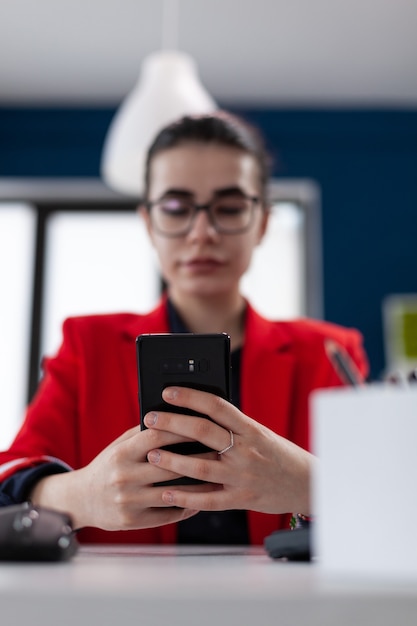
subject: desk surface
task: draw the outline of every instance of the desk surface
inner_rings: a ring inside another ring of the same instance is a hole
[[[310,626],[377,624],[383,626],[398,623],[415,626],[417,613],[417,580],[326,577],[316,563],[292,563],[271,560],[261,548],[158,546],[84,546],[71,562],[51,564],[0,564],[0,619],[3,624],[25,625],[42,623],[42,626],[81,626],[92,623],[102,626],[132,623],[147,626],[172,623],[184,626],[203,626],[214,623],[241,626],[248,624],[258,626],[278,623],[282,626],[306,623]]]

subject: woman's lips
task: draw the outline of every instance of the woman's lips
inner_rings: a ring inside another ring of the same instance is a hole
[[[214,258],[208,257],[201,257],[197,258],[191,259],[183,262],[183,266],[187,269],[193,272],[208,272],[213,271],[223,266],[224,263]]]

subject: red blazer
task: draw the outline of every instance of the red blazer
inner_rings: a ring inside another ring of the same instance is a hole
[[[135,346],[135,337],[141,333],[169,332],[166,303],[162,301],[155,310],[145,315],[127,314],[97,315],[67,319],[63,327],[63,342],[57,356],[44,360],[45,373],[36,395],[28,409],[24,422],[9,450],[0,454],[0,481],[16,470],[55,457],[75,469],[86,465],[105,447],[121,434],[139,423],[138,391]],[[304,448],[309,449],[308,401],[311,390],[342,384],[324,352],[323,340],[329,336],[345,346],[365,376],[368,369],[360,332],[326,323],[304,319],[296,321],[275,322],[264,319],[248,305],[245,326],[245,341],[242,353],[240,391],[241,411]],[[91,528],[80,531],[81,542],[176,543],[176,524],[162,527],[135,531],[107,532]],[[250,540],[252,544],[262,544],[265,535],[287,524],[288,516],[271,515],[248,511]]]

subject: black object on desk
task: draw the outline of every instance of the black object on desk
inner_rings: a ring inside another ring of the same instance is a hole
[[[41,507],[37,507],[27,502],[22,504],[0,508],[0,561],[64,561],[69,559],[77,552],[78,544],[73,531],[70,517],[64,513]]]
[[[264,546],[270,557],[276,559],[281,558],[285,558],[291,561],[311,561],[311,530],[310,525],[292,530],[287,530],[275,531],[265,538],[264,542]]]

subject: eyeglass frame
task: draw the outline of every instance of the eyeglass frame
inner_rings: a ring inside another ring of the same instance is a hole
[[[193,224],[199,211],[206,211],[210,223],[218,234],[232,235],[240,234],[248,231],[252,225],[256,207],[261,200],[260,196],[252,196],[242,191],[238,191],[239,195],[245,199],[251,201],[250,211],[251,210],[250,220],[246,226],[237,230],[231,231],[223,230],[219,228],[212,214],[211,209],[214,202],[222,197],[221,195],[213,197],[210,202],[203,204],[194,203],[190,201],[190,205],[194,211],[187,229],[174,234],[170,234],[158,228],[152,219],[152,208],[157,204],[162,202],[165,196],[153,201],[146,201],[144,205],[150,216],[152,225],[160,235],[170,238],[174,238],[188,235],[191,231],[193,227]]]

